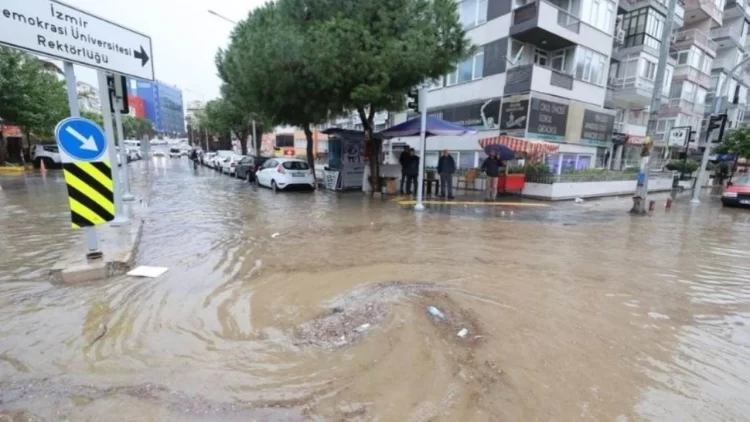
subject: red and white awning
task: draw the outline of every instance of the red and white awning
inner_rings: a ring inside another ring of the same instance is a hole
[[[507,136],[499,136],[479,140],[479,144],[483,149],[490,145],[503,145],[516,152],[525,153],[532,156],[543,154],[556,153],[559,149],[559,145],[554,143],[526,139]]]

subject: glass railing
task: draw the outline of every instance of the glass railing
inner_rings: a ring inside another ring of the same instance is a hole
[[[635,88],[650,91],[654,89],[654,82],[639,76],[632,77],[618,78],[613,78],[610,82],[610,86],[617,89],[630,89]]]

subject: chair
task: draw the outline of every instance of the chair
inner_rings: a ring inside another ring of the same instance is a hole
[[[477,176],[477,169],[470,169],[465,172],[463,176],[459,176],[456,188],[459,189],[461,188],[461,184],[463,183],[464,189],[468,189],[470,183],[472,189],[476,189],[475,183]]]

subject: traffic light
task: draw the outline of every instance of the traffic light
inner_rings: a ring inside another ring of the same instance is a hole
[[[407,95],[407,108],[412,110],[416,112],[419,112],[419,90],[415,88],[411,90],[410,90]]]
[[[709,134],[714,130],[719,128],[719,134],[717,138],[713,143],[721,142],[723,137],[727,118],[727,113],[722,113],[724,114],[714,115],[710,116],[707,129]],[[710,139],[710,136],[707,138]]]

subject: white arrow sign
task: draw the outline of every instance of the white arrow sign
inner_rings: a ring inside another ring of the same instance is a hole
[[[98,148],[94,139],[92,135],[87,138],[71,127],[69,126],[65,128],[66,132],[74,137],[82,143],[81,149],[98,152]]]

